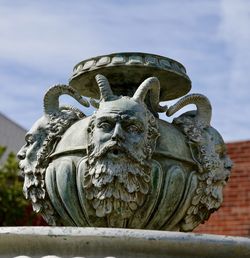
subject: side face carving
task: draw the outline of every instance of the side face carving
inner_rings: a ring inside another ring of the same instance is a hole
[[[46,131],[45,126],[46,128],[46,122],[44,118],[45,117],[42,117],[36,122],[28,132],[25,137],[26,144],[21,148],[17,155],[17,156],[20,160],[20,165],[19,165],[21,169],[26,174],[34,173],[32,172],[36,169],[37,162],[37,154],[42,146],[44,140],[46,136]]]
[[[39,119],[27,134],[26,138],[27,144],[19,151],[20,167],[24,174],[24,193],[26,198],[31,199],[35,211],[40,211],[50,225],[57,225],[62,224],[76,226],[124,227],[169,230],[192,231],[195,227],[209,218],[210,214],[219,208],[222,202],[222,190],[229,176],[232,165],[230,160],[227,156],[224,142],[218,132],[210,126],[211,114],[211,106],[209,100],[201,94],[187,95],[170,108],[159,106],[160,84],[157,78],[151,77],[142,82],[132,97],[114,95],[107,79],[101,75],[97,75],[96,79],[100,92],[100,103],[94,102],[97,109],[92,116],[86,118],[81,111],[71,107],[59,107],[58,97],[63,94],[67,94],[73,97],[84,106],[88,105],[77,92],[70,88],[56,86],[45,95],[44,102],[45,108],[44,116]],[[188,112],[174,119],[172,123],[164,122],[154,116],[159,112],[166,112],[169,117],[187,104],[196,104],[197,111]],[[150,103],[150,112],[145,100]],[[183,150],[178,150],[181,144]]]
[[[191,153],[198,166],[197,169],[196,175],[198,183],[197,182],[196,190],[192,198],[191,203],[184,216],[180,227],[182,231],[188,231],[192,230],[201,223],[208,219],[211,213],[219,208],[223,201],[223,189],[230,175],[230,171],[232,167],[232,162],[226,154],[226,148],[223,139],[215,129],[210,126],[211,114],[211,106],[207,98],[199,94],[191,94],[183,98],[168,110],[167,114],[172,114],[184,106],[191,103],[196,103],[197,107],[197,112],[190,111],[183,114],[179,117],[174,119],[173,123],[180,129],[187,138]]]
[[[44,115],[39,119],[35,123],[27,133],[25,137],[26,144],[21,148],[17,155],[20,161],[19,166],[24,176],[24,180],[23,191],[26,199],[30,199],[31,200],[34,211],[41,212],[48,223],[52,225],[57,225],[58,217],[51,205],[50,201],[47,197],[44,181],[46,168],[49,162],[48,158],[54,146],[58,141],[58,137],[71,125],[78,120],[84,117],[84,114],[80,111],[74,108],[65,106],[63,107],[59,107],[58,99],[60,95],[67,94],[73,97],[82,104],[86,105],[85,100],[82,100],[81,96],[74,91],[73,89],[67,88],[63,85],[56,85],[47,92],[44,99]]]

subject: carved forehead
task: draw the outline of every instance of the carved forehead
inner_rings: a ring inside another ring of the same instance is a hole
[[[43,117],[42,117],[36,121],[31,128],[27,133],[26,135],[36,135],[40,133],[41,131],[45,130],[46,122],[45,120],[47,120]]]
[[[126,98],[123,98],[113,101],[101,102],[98,110],[96,113],[96,117],[106,116],[110,114],[113,115],[119,114],[120,115],[124,115],[136,117],[140,119],[144,120],[146,116],[146,110],[144,106],[138,103],[132,99]]]

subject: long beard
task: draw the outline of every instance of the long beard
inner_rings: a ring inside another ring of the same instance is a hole
[[[40,201],[44,199],[45,197],[45,192],[43,175],[45,172],[45,170],[42,170],[35,166],[28,165],[23,162],[23,161],[19,161],[19,166],[22,172],[23,177],[24,175],[23,192],[25,198],[31,200],[34,212],[38,212],[40,211],[42,207]]]
[[[134,155],[132,158],[127,152],[126,159],[120,159],[116,161],[109,159],[103,154],[108,152],[116,144],[107,144],[107,146],[103,148],[103,150],[97,153],[92,153],[89,159],[89,168],[84,178],[84,186],[86,194],[86,198],[90,201],[98,217],[104,217],[108,215],[118,217],[125,219],[131,217],[138,208],[142,206],[149,191],[150,185],[150,175],[151,169],[147,162],[143,164],[140,159],[136,161]]]

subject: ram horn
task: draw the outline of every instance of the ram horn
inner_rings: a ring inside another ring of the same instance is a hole
[[[95,77],[96,81],[100,91],[100,100],[108,101],[112,99],[114,96],[113,91],[112,93],[111,87],[107,78],[104,76],[100,74],[97,74]]]
[[[51,114],[51,113],[59,111],[59,97],[62,95],[66,94],[71,96],[72,97],[81,104],[86,107],[89,107],[89,102],[85,99],[75,90],[71,87],[66,85],[56,85],[52,87],[46,92],[46,93],[44,97],[44,113],[47,114]]]
[[[169,108],[166,114],[168,115],[166,116],[171,116],[185,106],[189,104],[193,104],[197,106],[196,116],[195,116],[197,120],[201,122],[206,126],[210,126],[211,119],[212,113],[212,108],[209,100],[208,99],[208,98],[201,94],[191,94],[189,95],[188,95],[179,100],[177,103],[170,107]]]
[[[150,100],[153,111],[158,112],[164,112],[167,110],[167,106],[160,106],[159,104],[160,88],[160,84],[159,80],[155,77],[150,77],[148,78],[142,82],[136,91],[133,96],[133,99],[138,102],[144,102],[146,96],[149,90],[150,90]]]

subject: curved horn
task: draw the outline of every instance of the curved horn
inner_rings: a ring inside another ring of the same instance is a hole
[[[111,99],[114,95],[111,89],[111,87],[107,78],[104,76],[100,74],[97,74],[95,77],[97,83],[100,91],[100,100],[102,100],[107,101]]]
[[[155,77],[151,77],[149,78],[148,78],[142,82],[136,91],[133,96],[133,99],[138,102],[143,102],[146,96],[148,91],[151,90],[150,95],[150,100],[152,107],[153,111],[158,112],[164,112],[167,110],[167,106],[160,106],[159,103],[160,88],[160,84],[159,80]]]
[[[209,126],[211,121],[212,112],[212,108],[209,100],[208,99],[208,98],[201,94],[191,94],[189,95],[188,95],[179,100],[179,101],[169,108],[166,114],[168,115],[166,116],[170,116],[172,115],[185,106],[189,104],[195,104],[197,108],[197,111],[196,116],[197,120],[202,122],[207,126]]]
[[[45,114],[49,114],[53,112],[59,111],[59,97],[62,95],[66,94],[71,96],[77,101],[81,104],[86,107],[89,107],[89,103],[86,99],[82,98],[80,94],[75,90],[71,87],[66,85],[56,85],[52,87],[46,92],[46,93],[44,97],[44,112]]]

